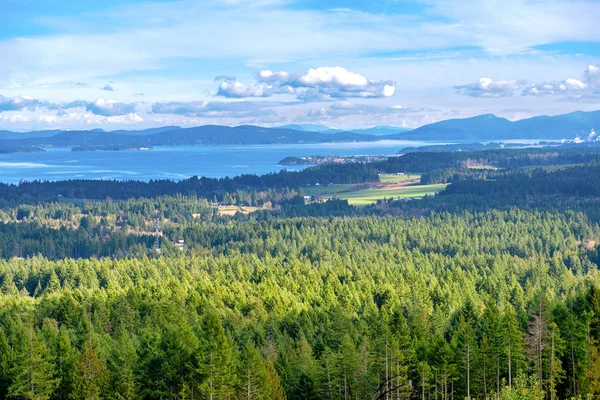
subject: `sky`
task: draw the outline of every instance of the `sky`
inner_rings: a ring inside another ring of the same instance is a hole
[[[490,113],[513,120],[530,117],[600,109],[600,0],[232,0],[172,1],[106,0],[95,2],[72,0],[0,0],[0,130],[20,131],[50,129],[142,129],[166,125],[193,126],[211,124],[277,126],[289,124],[319,124],[346,129],[387,125],[413,128],[442,120]]]

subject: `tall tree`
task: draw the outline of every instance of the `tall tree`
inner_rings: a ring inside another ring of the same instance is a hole
[[[107,374],[107,370],[104,362],[99,358],[90,338],[90,339],[85,341],[84,347],[75,366],[75,375],[73,381],[73,390],[70,397],[74,400],[78,399],[93,400],[98,400],[102,398],[102,394],[105,389]]]
[[[200,389],[204,396],[210,400],[217,399],[225,399],[232,398],[235,392],[235,388],[238,384],[238,378],[236,372],[236,357],[235,350],[230,338],[226,335],[220,318],[216,311],[212,310],[208,310],[203,317],[201,321],[201,335],[199,343],[198,362],[198,373],[201,381]]]
[[[51,359],[50,353],[46,345],[32,326],[29,329],[29,342],[27,347],[25,353],[21,355],[18,363],[15,367],[14,375],[14,379],[8,391],[11,398],[19,398],[33,400],[42,400],[49,399],[58,386],[60,380],[56,376],[56,371]]]

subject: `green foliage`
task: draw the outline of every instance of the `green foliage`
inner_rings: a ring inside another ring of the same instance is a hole
[[[528,376],[522,375],[515,379],[515,384],[512,386],[504,386],[499,396],[499,400],[542,400],[545,398],[544,393],[539,387],[537,380],[534,376]]]

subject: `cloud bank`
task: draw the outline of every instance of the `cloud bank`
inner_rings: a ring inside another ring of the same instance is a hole
[[[98,99],[92,102],[81,100],[77,100],[65,103],[53,103],[39,100],[29,96],[25,96],[5,97],[0,94],[0,112],[20,111],[25,109],[31,111],[35,111],[40,109],[44,109],[52,111],[56,111],[59,115],[65,114],[67,110],[79,108],[85,108],[85,110],[99,116],[111,117],[125,115],[135,113],[136,109],[136,103],[122,103],[110,99],[106,100],[102,99]]]
[[[595,98],[600,96],[600,66],[589,64],[584,72],[582,80],[569,77],[561,81],[554,81],[544,82],[530,86],[523,91],[523,95],[528,96],[555,96],[560,95],[576,99]]]
[[[457,93],[473,97],[486,98],[510,97],[522,86],[527,83],[522,80],[505,80],[495,81],[486,77],[481,77],[478,81],[471,83],[454,87],[457,91]]]
[[[223,97],[232,98],[268,97],[278,94],[291,94],[296,95],[297,99],[306,102],[327,101],[339,99],[360,98],[381,98],[390,97],[395,94],[396,86],[395,82],[390,80],[374,81],[361,74],[355,73],[341,67],[324,67],[312,68],[303,73],[292,73],[284,71],[261,70],[256,76],[257,82],[249,85],[235,81],[222,81],[216,94]]]
[[[31,111],[35,111],[39,107],[46,105],[47,103],[37,100],[29,96],[25,96],[5,97],[0,94],[0,112],[11,111],[17,111],[27,109]]]

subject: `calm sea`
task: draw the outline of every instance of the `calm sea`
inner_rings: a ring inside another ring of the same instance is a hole
[[[43,153],[17,154],[0,154],[0,182],[18,183],[20,179],[31,180],[104,179],[132,180],[169,179],[179,180],[192,176],[222,177],[244,174],[263,174],[283,169],[298,170],[306,166],[282,166],[277,164],[281,159],[288,156],[331,155],[383,155],[394,154],[406,147],[436,144],[441,143],[410,141],[381,141],[373,142],[284,145],[191,146],[177,147],[158,147],[148,151],[72,152],[69,148],[49,149]]]

